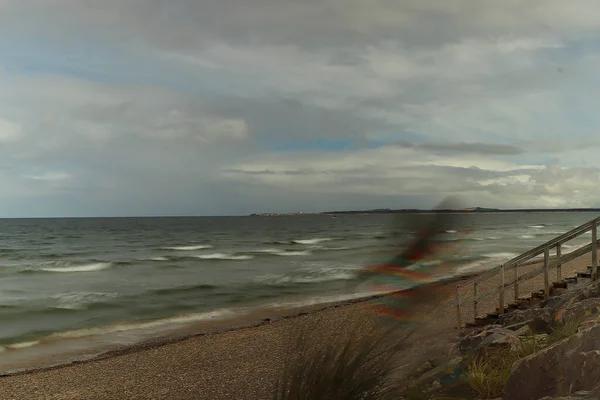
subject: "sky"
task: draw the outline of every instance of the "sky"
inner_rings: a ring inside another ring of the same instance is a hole
[[[446,0],[100,0],[0,0],[0,217],[195,215],[240,215],[256,212],[311,212],[348,209],[395,208],[431,208],[446,196],[458,196],[466,207],[531,208],[600,207],[600,9],[594,0]]]

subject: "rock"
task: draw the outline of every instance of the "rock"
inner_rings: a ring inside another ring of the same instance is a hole
[[[431,389],[435,391],[440,390],[442,387],[441,383],[437,380],[432,383]]]
[[[547,322],[550,326],[559,310],[557,309],[548,307],[544,308],[537,307],[524,310],[518,310],[504,314],[499,317],[498,321],[502,326],[506,327],[528,322],[528,321],[532,321],[537,318],[539,321],[536,323],[543,327],[543,322]]]
[[[579,300],[587,299],[589,298],[600,297],[600,281],[599,281],[592,283],[579,291],[578,292],[579,296]]]
[[[544,316],[533,317],[533,320],[528,323],[528,327],[530,331],[536,334],[543,334],[541,333],[550,334],[553,330],[554,322],[552,319],[543,317]]]
[[[498,318],[498,323],[503,327],[515,325],[526,321],[531,318],[529,310],[514,310],[514,311],[500,315]]]
[[[552,328],[555,324],[555,316],[559,313],[559,309],[547,308],[534,308],[536,309],[527,310],[532,312],[529,314],[531,321],[527,324],[532,332],[537,334],[540,333],[552,333]]]
[[[419,366],[415,371],[416,376],[417,375],[420,375],[424,373],[433,369],[433,367],[431,363],[429,362],[425,362]]]
[[[424,373],[419,377],[415,378],[415,382],[419,383],[428,382],[434,380],[439,382],[444,385],[451,383],[455,381],[460,378],[464,371],[461,365],[463,363],[463,359],[461,357],[457,357],[450,360],[445,363],[438,366]]]
[[[596,325],[579,332],[569,338],[555,344],[516,362],[513,366],[510,376],[505,386],[503,399],[537,400],[546,396],[566,396],[577,391],[592,390],[600,379],[600,325]]]
[[[565,304],[568,300],[566,296],[557,296],[546,299],[539,304],[540,309],[541,308],[548,308],[557,309],[561,306]]]
[[[475,354],[490,346],[509,346],[514,349],[521,343],[514,331],[494,325],[492,325],[480,331],[464,337],[459,344],[459,348],[462,354]]]
[[[600,298],[589,298],[579,302],[569,305],[564,311],[557,319],[564,323],[568,321],[581,321],[589,318],[599,314],[600,310]]]
[[[569,400],[573,399],[588,400],[598,400],[598,398],[594,393],[587,391],[580,391],[570,395],[567,397],[551,397],[547,396],[539,399],[540,400]]]

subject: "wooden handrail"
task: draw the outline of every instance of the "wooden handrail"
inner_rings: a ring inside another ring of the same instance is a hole
[[[557,280],[562,280],[561,266],[565,263],[592,251],[592,273],[593,279],[599,278],[598,261],[597,253],[600,242],[597,236],[597,231],[600,220],[599,216],[524,253],[508,261],[481,274],[470,282],[473,286],[473,307],[474,317],[477,317],[479,302],[492,296],[498,295],[498,312],[503,314],[505,302],[505,291],[510,288],[514,288],[515,302],[519,295],[518,285],[523,282],[544,273],[544,294],[547,298],[550,294],[550,269],[557,268]],[[592,231],[592,242],[567,254],[562,254],[561,245],[577,237],[586,233]],[[480,289],[480,283],[493,277],[499,277],[499,285],[488,291],[482,293]],[[523,275],[519,276],[519,266],[538,263],[542,262],[542,267],[531,270]],[[514,269],[513,279],[506,282],[505,272]],[[461,325],[460,314],[460,302],[457,302],[457,312],[459,329]],[[550,252],[552,248],[556,248],[556,256],[550,258]],[[539,255],[544,255],[541,260],[532,260]]]
[[[594,222],[600,222],[600,216],[579,226],[570,231],[567,232],[520,255],[508,261],[503,264],[505,271],[513,268],[517,265],[529,260],[544,253],[546,246],[552,248],[559,244],[563,244],[576,237],[586,233],[592,228]],[[501,266],[498,266],[487,271],[474,280],[479,283],[492,277],[496,276]]]
[[[528,272],[526,274],[522,275],[516,279],[506,282],[504,286],[504,290],[505,290],[511,287],[516,283],[520,283],[540,275],[545,271],[542,267]],[[591,251],[592,247],[592,243],[566,254],[561,257],[560,262],[563,263],[568,262],[581,256]],[[499,293],[502,288],[499,284],[497,287],[474,298],[474,300],[478,302]],[[557,266],[559,260],[555,260],[554,262],[550,263],[549,268],[551,269]],[[600,244],[600,240],[598,240],[596,244]]]

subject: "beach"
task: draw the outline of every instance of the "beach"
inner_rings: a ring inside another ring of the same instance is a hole
[[[285,319],[282,314],[267,321],[246,322],[246,326],[221,326],[203,327],[206,333],[184,339],[175,337],[164,342],[131,347],[112,352],[99,359],[51,369],[28,372],[0,378],[0,398],[5,399],[205,399],[262,399],[269,398],[291,335],[303,326],[319,323],[325,327],[324,332],[342,331],[347,324],[358,319],[374,317],[368,303],[359,301],[299,311]],[[405,357],[411,366],[429,357],[440,357],[457,337],[455,306],[453,297],[442,304],[422,304],[417,313],[426,317],[408,342]],[[563,277],[585,269],[592,257],[588,254],[563,265]],[[543,279],[540,275],[520,287],[522,294],[543,288]],[[481,311],[492,311],[496,306],[497,297],[493,297],[479,304]],[[468,302],[469,280],[461,281],[464,302]],[[490,288],[497,283],[492,279],[481,285]],[[469,320],[469,307],[465,307],[464,321]],[[445,289],[450,295],[455,289],[455,283]]]

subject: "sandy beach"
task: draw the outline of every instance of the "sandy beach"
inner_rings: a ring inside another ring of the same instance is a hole
[[[287,318],[278,317],[241,327],[227,328],[223,326],[215,326],[205,334],[184,339],[173,338],[172,340],[113,352],[100,359],[50,369],[26,372],[0,378],[0,398],[5,399],[205,399],[264,399],[269,398],[289,340],[300,326],[312,323],[324,323],[324,341],[328,332],[340,332],[353,320],[373,317],[369,302],[355,302],[319,310],[315,308]],[[419,305],[418,315],[428,316],[408,341],[409,345],[404,356],[410,366],[429,356],[444,354],[452,340],[457,336],[455,307],[453,293],[457,288],[454,284],[446,288],[451,298],[441,303]],[[472,319],[472,285],[466,280],[460,282],[463,305],[463,322]],[[592,257],[588,254],[563,265],[563,277],[585,269]],[[522,295],[543,288],[543,274],[520,286]],[[493,311],[497,304],[497,295],[479,304],[481,312]],[[493,277],[480,286],[480,294],[498,284]],[[521,274],[540,265],[521,267]],[[507,303],[511,301],[511,290],[507,290]]]

